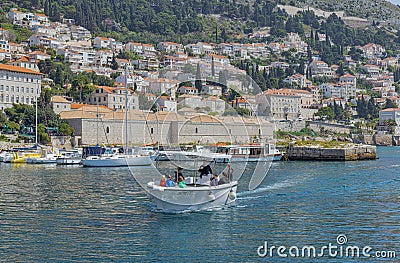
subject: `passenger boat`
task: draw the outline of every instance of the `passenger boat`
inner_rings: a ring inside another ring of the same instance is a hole
[[[168,187],[160,186],[158,182],[152,181],[147,183],[147,191],[149,199],[155,203],[157,210],[164,212],[171,213],[206,210],[212,209],[234,204],[236,200],[237,182],[231,174],[229,179],[227,176],[224,184],[213,186],[210,185],[210,177],[215,176],[211,174],[202,176],[202,179],[197,174],[200,164],[210,164],[218,154],[201,153],[199,152],[188,157],[186,152],[174,152],[174,161],[169,162],[174,166],[178,168],[178,174],[181,167],[193,172],[194,176],[185,178],[186,187],[182,188],[178,187]],[[223,155],[229,162],[230,156]],[[183,156],[179,157],[180,153]]]
[[[155,182],[148,182],[147,187],[148,195],[149,199],[155,203],[157,210],[168,213],[173,213],[189,211],[197,211],[213,209],[231,205],[236,202],[237,181],[233,181],[226,184],[211,186],[208,184],[194,184],[196,183],[186,184],[186,188],[172,187],[166,187],[160,186]],[[190,177],[185,180],[194,180]]]
[[[245,145],[238,145],[220,146],[217,148],[217,152],[230,154],[232,157],[230,162],[247,162],[274,161],[278,161],[282,159],[283,153],[276,149],[274,144],[247,144]]]

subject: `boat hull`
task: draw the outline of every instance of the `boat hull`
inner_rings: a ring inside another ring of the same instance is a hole
[[[60,157],[62,158],[57,158],[56,160],[56,164],[59,165],[77,165],[81,164],[82,159],[80,158],[68,158]]]
[[[237,156],[233,155],[231,159],[231,162],[263,162],[280,161],[282,158],[283,154],[281,153],[277,154],[273,154],[261,157],[255,157],[241,156]]]
[[[149,156],[120,156],[102,157],[92,156],[90,157],[82,160],[82,165],[86,167],[111,167],[134,166],[145,166],[153,164]]]
[[[176,213],[190,211],[197,211],[214,209],[234,204],[236,200],[237,181],[235,181],[230,183],[216,186],[189,186],[185,188],[171,187],[163,187],[156,185],[152,182],[148,184],[148,198],[155,203],[157,210],[168,213]]]
[[[31,164],[55,164],[56,162],[56,158],[27,158],[26,161],[26,163]]]

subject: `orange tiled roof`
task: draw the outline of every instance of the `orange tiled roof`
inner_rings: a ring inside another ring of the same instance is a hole
[[[42,75],[42,73],[28,69],[22,67],[14,66],[10,65],[0,64],[0,70],[4,70],[14,72],[27,73],[29,74]]]

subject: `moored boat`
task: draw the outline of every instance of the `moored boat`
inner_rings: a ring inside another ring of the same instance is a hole
[[[82,156],[82,152],[80,152],[77,150],[73,150],[69,151],[64,151],[60,152],[61,156],[57,158],[56,159],[56,164],[59,165],[77,165],[81,164]]]
[[[276,149],[274,144],[247,144],[243,145],[239,145],[221,146],[217,148],[217,152],[227,153],[232,155],[231,162],[262,162],[279,161],[283,158],[283,153]]]

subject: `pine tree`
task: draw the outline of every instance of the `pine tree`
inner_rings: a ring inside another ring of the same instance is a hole
[[[119,66],[118,65],[117,61],[116,60],[115,54],[113,54],[111,65],[111,69],[116,70],[117,70]]]
[[[216,78],[215,77],[215,67],[214,56],[212,55],[211,67],[212,79]]]

